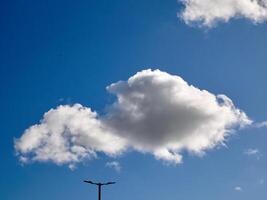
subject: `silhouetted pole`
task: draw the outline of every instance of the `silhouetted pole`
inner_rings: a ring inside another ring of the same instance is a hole
[[[101,200],[101,185],[98,185],[98,200]]]
[[[104,184],[105,185],[115,184],[115,182],[100,183],[96,183],[91,181],[84,180],[85,183],[94,184],[92,185],[97,185],[98,187],[98,200],[101,200],[101,188]]]

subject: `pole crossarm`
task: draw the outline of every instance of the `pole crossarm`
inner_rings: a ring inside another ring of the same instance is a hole
[[[88,180],[84,180],[85,183],[87,183],[95,185],[102,185],[100,186],[105,185],[115,184],[117,182],[110,182],[102,183],[98,183]]]
[[[114,184],[117,182],[113,182],[99,183],[101,182],[97,183],[89,180],[84,180],[83,182],[94,185],[97,185],[98,187],[98,200],[101,200],[101,187],[104,185],[109,185]]]

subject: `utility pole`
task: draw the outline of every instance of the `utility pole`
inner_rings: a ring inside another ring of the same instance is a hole
[[[92,185],[97,185],[98,187],[98,200],[101,200],[101,188],[104,184],[105,185],[115,184],[117,182],[113,182],[101,183],[96,183],[91,181],[85,180],[84,181],[85,183],[94,184]]]

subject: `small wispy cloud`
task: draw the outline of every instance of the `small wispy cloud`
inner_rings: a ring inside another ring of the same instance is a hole
[[[262,185],[266,182],[265,181],[263,178],[259,180],[259,184]]]
[[[106,167],[112,168],[113,169],[117,172],[120,172],[121,171],[121,167],[120,163],[116,161],[111,161],[113,162],[108,162],[106,163]]]
[[[243,187],[237,186],[233,188],[235,189],[234,190],[239,192],[244,190],[241,188]]]
[[[254,123],[254,127],[259,128],[267,127],[267,121],[263,121],[263,122]]]
[[[261,155],[260,151],[258,150],[260,149],[254,148],[250,148],[246,150],[245,149],[244,154],[248,156],[253,156],[257,158],[258,159],[260,159]]]

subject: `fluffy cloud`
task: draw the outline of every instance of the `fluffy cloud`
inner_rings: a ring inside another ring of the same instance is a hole
[[[58,164],[69,164],[70,168],[73,168],[74,164],[85,159],[91,159],[97,156],[96,152],[102,152],[110,156],[114,156],[120,154],[123,150],[125,146],[125,143],[123,139],[109,132],[107,128],[103,126],[96,113],[91,111],[91,109],[84,107],[79,104],[71,105],[60,106],[55,109],[52,109],[45,113],[43,118],[39,124],[31,126],[30,128],[26,130],[20,139],[15,140],[15,147],[20,156],[21,162],[38,161],[43,162],[48,161],[52,161]]]
[[[126,81],[121,81],[114,83],[107,87],[108,92],[116,95],[117,99],[113,104],[108,106],[106,114],[99,116],[89,108],[77,104],[60,106],[47,112],[39,124],[32,126],[23,133],[22,137],[15,141],[15,147],[22,162],[37,161],[52,161],[58,164],[68,164],[71,166],[86,159],[91,159],[96,157],[99,151],[109,156],[115,156],[120,154],[129,148],[133,149],[140,152],[153,154],[155,158],[177,164],[182,162],[182,151],[186,151],[193,154],[202,155],[205,151],[223,143],[236,127],[243,127],[252,123],[245,113],[236,108],[231,100],[224,95],[215,95],[205,90],[201,90],[185,82],[181,77],[168,74],[159,70],[144,70],[131,77]]]
[[[265,21],[267,18],[267,0],[180,0],[184,5],[184,9],[177,15],[180,17],[188,24],[198,24],[199,26],[210,27],[214,26],[218,21],[228,22],[231,18],[245,18],[250,20],[255,23],[259,23]]]

